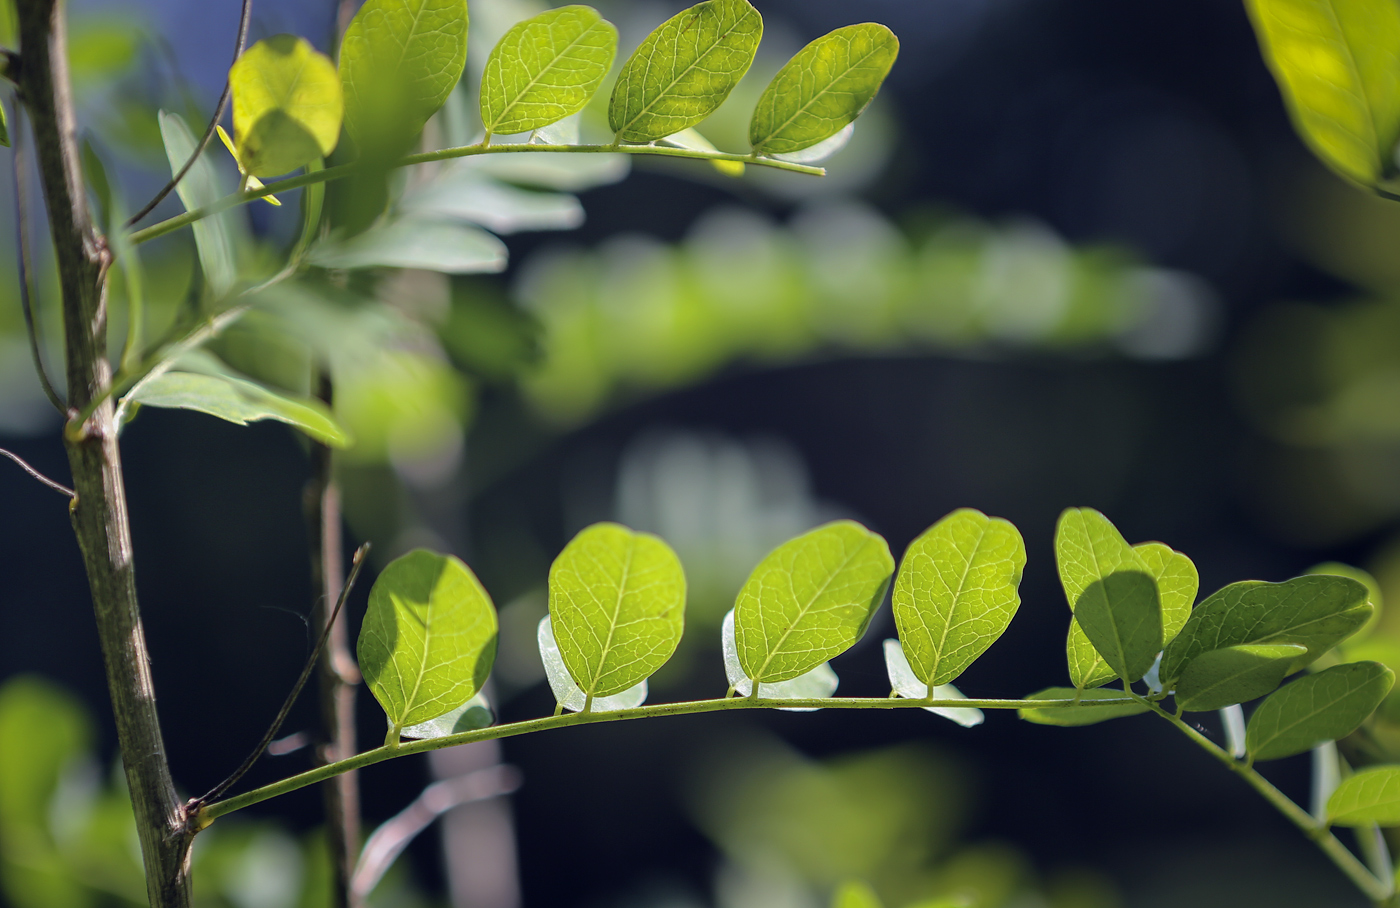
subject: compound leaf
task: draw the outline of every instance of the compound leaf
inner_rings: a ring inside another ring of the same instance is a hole
[[[1294,661],[1307,651],[1304,647],[1288,644],[1268,645],[1239,645],[1208,651],[1195,658],[1184,670],[1175,690],[1176,703],[1186,711],[1210,711],[1249,701],[1270,693],[1280,684]]]
[[[951,682],[998,639],[1010,623],[1020,604],[1018,589],[1026,559],[1024,543],[1018,530],[1009,522],[971,509],[962,509],[945,516],[911,543],[899,569],[892,596],[893,612],[904,654],[917,678],[932,687]]]
[[[659,538],[612,523],[598,523],[580,532],[557,557],[549,571],[549,610],[557,646],[570,674],[586,697],[605,697],[621,693],[649,677],[669,659],[682,636],[686,586],[682,565],[673,550]]]
[[[1098,706],[1089,705],[1039,708],[1020,708],[1017,713],[1021,719],[1037,724],[1067,727],[1086,726],[1113,719],[1142,713],[1148,710],[1146,703],[1126,702],[1117,704]],[[1126,694],[1121,691],[1102,689],[1079,690],[1075,688],[1053,687],[1028,695],[1027,700],[1071,700],[1077,698],[1081,701],[1116,700],[1125,698]]]
[[[766,684],[796,678],[846,650],[863,635],[890,582],[895,564],[884,539],[851,520],[831,522],[779,546],[758,565],[738,594],[735,611],[736,646],[741,667],[747,678]]]
[[[1247,6],[1265,59],[1278,82],[1299,134],[1322,160],[1341,175],[1365,185],[1373,185],[1394,171],[1396,142],[1400,137],[1400,4],[1370,0],[1247,0]]]
[[[836,134],[853,122],[873,99],[894,64],[900,42],[887,27],[873,22],[842,27],[808,44],[781,69],[761,95],[750,124],[749,140],[756,155],[788,154],[808,148]]]
[[[335,67],[328,57],[317,52],[306,40],[286,33],[259,41],[243,53],[230,69],[229,80],[233,95],[233,117],[237,156],[244,170],[258,177],[268,177],[286,173],[331,153],[338,142],[344,109],[342,86]]]
[[[1187,665],[1203,652],[1224,647],[1246,644],[1299,644],[1308,650],[1293,663],[1289,671],[1301,669],[1363,626],[1372,611],[1364,585],[1352,579],[1329,575],[1307,575],[1280,583],[1241,581],[1222,588],[1197,606],[1181,631],[1164,652],[1160,673],[1161,682],[1169,689]]]
[[[1357,772],[1345,780],[1334,790],[1327,803],[1328,823],[1345,826],[1368,826],[1372,824],[1383,826],[1400,826],[1400,766],[1387,765],[1369,768]]]
[[[490,53],[483,75],[480,101],[482,121],[488,136],[524,132],[550,125],[582,109],[597,90],[612,65],[617,46],[617,29],[589,6],[575,5],[554,9],[514,25]]]
[[[705,0],[660,24],[643,42],[622,67],[609,104],[609,125],[621,142],[642,143],[655,141],[699,124],[719,107],[751,66],[763,32],[762,17],[747,0]]]
[[[1354,731],[1379,705],[1393,685],[1394,673],[1377,662],[1354,662],[1341,664],[1301,678],[1283,687],[1263,701],[1251,717],[1247,728],[1246,749],[1253,760],[1273,760],[1304,752],[1326,742],[1340,739]]]
[[[1164,643],[1168,643],[1177,636],[1189,618],[1199,587],[1199,577],[1196,567],[1189,557],[1160,542],[1151,542],[1133,546],[1134,551],[1156,581],[1161,604]]]
[[[378,577],[371,591],[356,651],[365,682],[385,711],[395,740],[400,729],[440,717],[471,700],[487,679],[497,648],[497,618],[491,600],[471,570],[455,557],[418,549],[391,562]]]

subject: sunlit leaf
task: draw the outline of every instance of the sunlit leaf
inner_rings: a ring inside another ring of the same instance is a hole
[[[1101,706],[1078,706],[1035,708],[1022,708],[1017,711],[1021,719],[1037,724],[1067,727],[1086,726],[1113,719],[1140,714],[1149,710],[1146,704],[1133,702]],[[1074,688],[1053,687],[1028,695],[1027,700],[1071,700],[1077,697],[1082,701],[1113,700],[1126,697],[1125,692],[1100,688],[1080,691]]]
[[[488,727],[494,722],[494,715],[489,702],[483,693],[478,692],[469,701],[439,717],[402,729],[402,737],[410,739],[427,739],[443,737]]]
[[[250,191],[256,191],[265,188],[265,184],[257,177],[247,173],[239,157],[235,144],[221,125],[216,125],[216,133],[227,150],[234,159],[236,165],[246,181],[245,190]],[[262,201],[279,208],[283,203],[274,195],[266,195],[261,197]],[[324,193],[324,184],[317,184],[306,188],[308,192],[319,190]]]
[[[930,689],[929,685],[917,677],[910,666],[899,640],[887,639],[883,644],[886,666],[892,689],[902,698],[915,700],[934,699],[966,699],[959,689],[951,684],[938,685]],[[985,716],[980,709],[969,707],[924,707],[927,711],[951,720],[965,727],[972,727],[982,724]]]
[[[1157,583],[1161,606],[1164,644],[1169,642],[1177,636],[1189,618],[1199,587],[1199,576],[1196,568],[1190,557],[1159,542],[1136,544],[1133,549]]]
[[[852,880],[845,882],[838,887],[833,896],[831,908],[884,908],[883,904],[870,886],[862,881]]]
[[[1400,826],[1400,766],[1387,765],[1363,769],[1341,782],[1327,801],[1327,819],[1330,824],[1345,826],[1368,826],[1372,824],[1389,827]]]
[[[223,216],[216,215],[198,220],[191,226],[205,280],[214,296],[223,297],[237,280],[234,247]],[[212,204],[223,195],[214,169],[205,156],[201,154],[175,189],[188,211]],[[198,143],[182,118],[168,111],[160,111],[159,116],[160,129],[172,174],[179,173],[196,149]]]
[[[1175,688],[1175,697],[1178,705],[1188,711],[1211,711],[1252,700],[1272,692],[1282,681],[1294,661],[1307,651],[1304,647],[1287,644],[1268,645],[1238,645],[1204,652],[1186,666]]]
[[[594,95],[610,68],[617,49],[617,29],[590,7],[575,5],[554,9],[516,24],[509,29],[489,55],[482,79],[481,116],[487,135],[525,132],[549,125],[582,109]]]
[[[621,142],[640,143],[655,141],[701,123],[718,108],[751,66],[763,32],[762,16],[745,0],[705,0],[660,24],[644,41],[622,67],[609,104],[609,124]]]
[[[491,600],[471,570],[455,557],[418,549],[396,559],[381,572],[371,591],[358,642],[357,654],[364,681],[386,712],[393,739],[405,726],[414,726],[444,715],[469,701],[481,689],[490,672],[497,645],[497,618]]]
[[[828,662],[824,662],[798,677],[785,681],[761,684],[760,696],[770,699],[819,699],[833,696],[839,686],[839,679]],[[739,660],[735,635],[734,609],[725,614],[721,627],[722,654],[728,683],[740,696],[749,696],[753,689],[753,683],[744,673]],[[797,712],[817,711],[815,708],[783,708],[782,711]]]
[[[914,540],[906,551],[895,582],[892,597],[894,617],[905,656],[918,680],[937,686],[954,680],[1002,635],[1018,609],[1020,600],[1018,589],[1026,559],[1024,543],[1018,530],[1008,522],[968,508],[947,515]]]
[[[326,268],[347,270],[384,267],[425,269],[454,274],[499,272],[505,268],[508,253],[500,240],[485,231],[468,224],[404,217],[372,228],[347,240],[328,240],[313,247],[307,257],[309,263]]]
[[[286,173],[331,153],[339,138],[344,108],[342,89],[335,65],[304,39],[283,33],[257,42],[240,56],[228,73],[233,96],[233,118],[238,160],[247,172],[262,178]]]
[[[1204,651],[1244,644],[1300,644],[1308,650],[1293,663],[1291,670],[1301,669],[1356,631],[1369,618],[1372,608],[1368,602],[1366,588],[1356,581],[1337,576],[1317,575],[1296,578],[1282,583],[1247,581],[1231,584],[1213,594],[1196,607],[1178,637],[1165,649],[1160,674],[1161,681],[1170,688],[1186,665]]]
[[[1342,738],[1354,731],[1379,705],[1393,685],[1394,673],[1381,664],[1373,662],[1354,662],[1341,664],[1291,682],[1265,699],[1250,718],[1246,736],[1247,752],[1254,761],[1278,759],[1307,751],[1323,743]]]
[[[534,191],[487,178],[479,168],[468,166],[459,161],[456,167],[446,166],[430,179],[410,189],[399,203],[399,209],[415,220],[464,220],[483,226],[497,234],[508,234],[521,231],[574,229],[583,223],[585,213],[577,198],[568,194]]]
[[[781,69],[761,95],[750,124],[749,139],[754,152],[761,155],[789,154],[815,145],[839,133],[855,120],[873,99],[893,65],[899,49],[899,41],[887,27],[873,22],[842,27],[808,44]]]
[[[745,676],[764,684],[796,678],[849,648],[863,635],[890,582],[895,565],[883,538],[852,521],[834,521],[779,546],[758,565],[737,595],[735,613],[737,651]]]
[[[587,697],[574,681],[565,665],[553,632],[551,619],[548,615],[538,624],[537,641],[547,679],[557,702],[561,708],[576,712],[582,711],[587,703]],[[594,698],[591,705],[592,712],[607,712],[633,708],[643,705],[648,695],[648,683],[644,680],[614,696]]]
[[[549,611],[558,648],[572,678],[587,697],[604,697],[619,694],[649,677],[671,657],[682,636],[686,588],[684,572],[675,552],[660,538],[612,523],[598,523],[578,533],[557,557],[549,571]]]
[[[1400,5],[1386,0],[1246,0],[1265,59],[1278,82],[1299,133],[1318,156],[1339,174],[1369,186],[1395,171],[1394,153],[1400,134]]]

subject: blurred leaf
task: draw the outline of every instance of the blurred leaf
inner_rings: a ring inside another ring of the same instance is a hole
[[[915,700],[932,699],[966,699],[960,690],[950,683],[932,687],[918,678],[910,666],[899,640],[886,639],[883,646],[887,672],[893,690],[902,698]],[[926,711],[939,715],[965,727],[974,727],[984,722],[984,714],[980,709],[969,707],[923,707]]]
[[[198,220],[191,226],[206,283],[216,298],[224,296],[235,283],[237,276],[233,243],[222,214]],[[188,211],[211,205],[222,196],[216,173],[206,156],[201,154],[178,185],[176,191]],[[198,143],[182,118],[176,114],[162,110],[159,114],[160,128],[172,174],[178,173],[195,151]]]
[[[1186,666],[1175,688],[1176,703],[1183,709],[1189,711],[1211,711],[1252,700],[1271,692],[1280,684],[1294,661],[1307,651],[1304,647],[1288,644],[1269,645],[1239,645],[1203,652]]]
[[[766,683],[790,680],[843,652],[861,638],[888,587],[895,566],[885,540],[854,521],[834,521],[779,546],[759,564],[740,591],[735,606],[736,645],[744,675],[757,682]]]
[[[1373,185],[1395,171],[1394,156],[1400,127],[1400,5],[1384,0],[1250,0],[1246,3],[1266,61],[1275,76],[1299,133],[1312,149],[1331,169],[1363,185]]]
[[[1148,705],[1140,703],[1125,703],[1120,705],[1102,706],[1073,706],[1053,708],[1022,708],[1017,711],[1021,719],[1037,724],[1067,727],[1086,726],[1113,719],[1140,714],[1148,710]],[[1098,688],[1081,691],[1075,688],[1053,687],[1028,695],[1026,699],[1039,700],[1069,700],[1077,697],[1082,701],[1117,699],[1126,696],[1122,691]]]
[[[761,693],[763,697],[774,699],[819,699],[833,696],[839,685],[839,678],[826,661],[805,673],[789,680],[764,684]],[[749,696],[753,689],[753,682],[748,678],[740,664],[735,636],[734,609],[730,609],[721,621],[722,656],[724,661],[728,683],[740,696]],[[781,711],[800,712],[815,711],[815,708],[794,708]]]
[[[493,285],[469,278],[453,281],[451,306],[446,323],[439,329],[439,335],[447,351],[458,366],[469,373],[491,381],[510,381],[539,361],[541,325],[533,316],[515,306]]]
[[[530,230],[562,230],[576,228],[584,222],[584,212],[579,200],[570,195],[524,189],[491,179],[479,168],[459,163],[444,168],[427,181],[409,190],[398,204],[399,209],[416,219],[464,220],[479,224],[498,234]]]
[[[265,188],[265,184],[256,176],[249,174],[240,158],[238,151],[233,141],[221,125],[216,125],[216,132],[221,142],[234,159],[235,163],[244,179],[246,191],[256,191]],[[283,203],[274,195],[264,195],[261,200],[274,207],[280,207]],[[316,184],[305,191],[309,194],[318,190],[324,194],[325,184]]]
[[[144,36],[139,20],[130,15],[119,16],[101,15],[74,17],[68,36],[68,52],[71,80],[79,92],[92,87],[109,87],[135,61]],[[14,48],[16,44],[7,42],[6,46]]]
[[[1341,826],[1364,827],[1373,824],[1388,827],[1400,826],[1400,766],[1379,766],[1360,770],[1340,783],[1327,801],[1327,822]]]
[[[745,0],[705,0],[660,24],[643,42],[622,67],[609,104],[609,124],[620,142],[643,143],[659,140],[702,122],[722,104],[749,68],[756,54],[763,28],[761,15]]]
[[[93,732],[90,719],[80,702],[66,691],[37,675],[16,675],[0,686],[0,800],[0,829],[27,828],[47,831],[50,801],[64,769],[71,760],[85,754],[92,745]]]
[[[899,49],[899,41],[887,27],[872,22],[840,28],[808,44],[780,70],[759,99],[749,128],[749,140],[756,155],[791,154],[831,138],[855,120],[873,99],[893,65]]]
[[[572,677],[587,697],[615,696],[649,677],[669,659],[682,637],[686,588],[683,567],[672,549],[660,538],[611,523],[598,523],[578,533],[554,561],[549,571],[549,610],[561,655]]]
[[[503,36],[488,58],[482,78],[481,117],[487,136],[525,132],[546,126],[583,109],[598,89],[611,67],[617,48],[617,29],[588,6],[574,5],[554,9],[516,24]]]
[[[1268,697],[1254,712],[1247,727],[1246,748],[1252,760],[1273,760],[1304,752],[1326,742],[1341,739],[1356,729],[1379,705],[1393,685],[1394,673],[1380,663],[1357,662],[1338,665],[1292,682]]]
[[[1189,618],[1199,587],[1199,579],[1197,569],[1189,557],[1161,543],[1153,542],[1136,545],[1133,549],[1156,582],[1161,605],[1164,643],[1168,643],[1177,636]]]
[[[1111,666],[1087,635],[1079,616],[1081,602],[1088,603],[1088,615],[1105,646],[1122,655],[1121,650],[1109,646],[1118,633],[1114,614],[1120,613],[1126,627],[1132,626],[1133,670],[1141,668],[1134,680],[1147,670],[1160,647],[1161,616],[1155,593],[1149,602],[1144,586],[1131,580],[1115,580],[1111,588],[1104,586],[1105,578],[1119,571],[1151,575],[1147,565],[1102,513],[1088,508],[1068,508],[1061,514],[1056,530],[1055,547],[1059,575],[1073,614],[1066,647],[1070,676],[1076,688],[1090,688],[1113,678],[1117,669]],[[1150,659],[1142,655],[1155,639],[1158,643]],[[1155,632],[1152,615],[1156,608]]]
[[[386,712],[394,740],[402,728],[435,719],[466,703],[482,688],[490,672],[497,644],[497,621],[491,600],[471,570],[457,558],[418,549],[391,562],[378,577],[371,591],[356,653],[367,685]]]
[[[1301,669],[1356,631],[1369,618],[1371,611],[1365,587],[1354,580],[1333,576],[1303,576],[1281,583],[1243,581],[1228,585],[1204,600],[1193,612],[1180,634],[1165,650],[1160,671],[1161,680],[1169,689],[1187,664],[1205,651],[1243,644],[1300,644],[1308,651],[1294,662],[1289,671]]]
[[[404,738],[415,739],[427,739],[447,736],[488,727],[493,724],[495,718],[490,704],[483,693],[479,692],[462,705],[434,719],[404,728],[401,733]]]
[[[9,135],[7,114],[4,105],[0,103],[0,146],[6,147],[10,147],[11,143]]]
[[[838,887],[833,896],[831,908],[883,908],[883,904],[874,891],[868,884],[858,880],[849,880]]]
[[[659,144],[686,149],[714,153],[720,150],[700,133],[692,127],[666,137]],[[713,160],[709,163],[722,174],[732,177],[740,177],[744,175],[746,165],[742,162],[727,160]]]
[[[582,711],[587,702],[587,697],[574,681],[562,658],[553,632],[551,616],[546,615],[539,623],[537,633],[538,646],[548,682],[557,702],[561,708],[576,712]],[[607,712],[640,707],[648,696],[648,683],[644,680],[614,696],[594,698],[591,707],[592,712]]]
[[[415,268],[458,274],[502,271],[506,264],[507,253],[503,244],[489,233],[467,224],[404,217],[370,229],[349,239],[324,241],[312,247],[308,257],[310,263],[324,268],[349,270],[380,267]]]
[[[893,612],[904,654],[918,679],[934,687],[954,680],[1002,635],[1021,604],[1018,589],[1026,557],[1022,536],[1011,523],[971,509],[959,509],[941,519],[912,542],[906,552],[893,587]]]
[[[332,153],[338,141],[344,109],[342,89],[334,64],[303,38],[283,33],[255,43],[235,61],[228,76],[233,95],[233,117],[238,159],[246,172],[263,178],[284,174]]]

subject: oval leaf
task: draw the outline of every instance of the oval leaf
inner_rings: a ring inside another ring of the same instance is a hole
[[[344,108],[342,88],[335,66],[304,39],[283,33],[257,42],[240,56],[230,69],[229,81],[233,97],[233,118],[237,156],[245,171],[259,177],[281,175],[331,153],[338,142]]]
[[[1268,697],[1251,716],[1246,732],[1246,749],[1252,760],[1273,760],[1304,752],[1326,742],[1341,739],[1356,729],[1377,707],[1392,687],[1394,674],[1383,665],[1373,662],[1355,662],[1338,665],[1292,682]]]
[[[1394,170],[1393,156],[1400,131],[1400,4],[1370,0],[1246,0],[1265,59],[1278,82],[1297,129],[1312,150],[1332,169],[1356,182],[1371,186]]]
[[[748,70],[754,58],[763,32],[762,17],[747,0],[706,0],[668,19],[649,35],[625,63],[619,75],[609,104],[609,124],[620,142],[650,143],[699,124],[719,107]]]
[[[836,134],[854,121],[874,98],[895,61],[900,44],[895,36],[887,27],[874,22],[842,27],[808,44],[781,69],[761,95],[750,124],[749,140],[756,155],[788,154],[813,146]]]
[[[854,521],[834,521],[779,546],[759,564],[738,594],[735,611],[736,643],[740,664],[746,677],[765,684],[793,679],[846,650],[863,635],[890,582],[895,565],[885,540]]]
[[[582,109],[597,91],[612,64],[617,49],[617,29],[590,7],[578,5],[557,8],[516,24],[503,37],[488,57],[482,80],[480,98],[481,116],[487,135],[526,132],[550,125]]]
[[[588,697],[606,697],[625,691],[651,675],[669,659],[682,636],[686,586],[682,565],[673,550],[659,538],[612,523],[598,523],[577,534],[558,556],[549,571],[549,611],[561,657],[580,690]]]
[[[388,565],[373,584],[356,651],[365,682],[386,712],[394,739],[400,729],[440,717],[471,700],[487,680],[497,647],[497,618],[491,600],[471,570],[457,558],[419,549],[400,557]]]
[[[1176,639],[1165,649],[1159,677],[1165,686],[1171,689],[1184,667],[1203,652],[1229,646],[1252,644],[1299,644],[1308,650],[1294,662],[1290,670],[1301,669],[1363,626],[1372,611],[1364,585],[1340,576],[1315,575],[1295,578],[1282,583],[1246,581],[1231,584],[1211,595],[1196,608]]]
[[[1331,795],[1327,804],[1328,823],[1345,826],[1400,826],[1400,766],[1378,766],[1359,771],[1342,782]]]
[[[1151,542],[1133,546],[1134,551],[1156,581],[1161,605],[1164,643],[1168,643],[1177,636],[1189,618],[1199,589],[1199,577],[1196,567],[1189,557],[1160,542]]]
[[[1228,647],[1203,653],[1185,668],[1175,690],[1176,702],[1186,711],[1211,711],[1246,702],[1270,693],[1280,684],[1294,661],[1306,652],[1306,648],[1296,645],[1245,645]]]
[[[1037,724],[1070,727],[1086,726],[1113,719],[1139,714],[1148,711],[1148,705],[1134,702],[1099,706],[1088,705],[1044,708],[1020,708],[1017,713],[1021,719]],[[1112,700],[1123,699],[1126,695],[1121,691],[1100,689],[1080,690],[1075,688],[1053,687],[1029,695],[1026,699],[1037,700],[1066,700],[1078,697],[1081,701]]]
[[[1020,601],[1018,590],[1026,558],[1022,537],[1012,523],[964,508],[947,515],[912,542],[899,569],[892,596],[894,616],[904,654],[916,677],[927,685],[936,686],[951,682],[1000,637],[1017,611]]]

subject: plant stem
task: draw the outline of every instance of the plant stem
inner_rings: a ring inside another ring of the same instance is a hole
[[[1152,711],[1176,727],[1192,740],[1242,778],[1321,849],[1332,861],[1366,896],[1378,905],[1389,905],[1394,892],[1392,882],[1378,879],[1328,828],[1289,798],[1248,764],[1240,762],[1181,719],[1163,710],[1155,704],[1150,704]]]
[[[936,701],[878,698],[825,698],[795,699],[757,698],[749,696],[650,705],[616,711],[567,713],[510,723],[433,739],[404,742],[367,751],[333,764],[326,765],[228,799],[204,806],[199,815],[201,826],[231,812],[342,774],[394,758],[479,741],[507,738],[533,732],[578,725],[667,716],[759,708],[862,709],[901,709],[935,707],[995,709],[1097,707],[1139,702],[1139,698],[1117,698],[1078,703],[1071,699],[949,699]]]
[[[408,166],[476,155],[526,153],[626,154],[673,157],[712,161],[731,161],[816,176],[825,176],[825,169],[754,156],[647,145],[543,145],[510,144],[485,146],[479,145],[462,146],[409,155],[399,160],[397,166]],[[129,240],[134,245],[165,235],[207,217],[266,196],[320,183],[342,179],[358,171],[361,165],[352,163],[306,173],[267,184],[260,189],[237,192],[206,206],[171,218],[130,234]]]
[[[171,779],[158,719],[148,653],[136,597],[132,548],[119,450],[111,403],[107,401],[95,409],[81,432],[64,434],[77,496],[71,507],[71,516],[89,580],[115,721],[142,851],[151,908],[185,908],[190,904],[189,857],[193,835]],[[70,407],[79,408],[106,394],[112,370],[107,359],[105,279],[111,255],[90,220],[75,138],[76,128],[68,71],[64,0],[21,0],[17,5],[22,56],[19,83],[32,126],[61,285]]]

